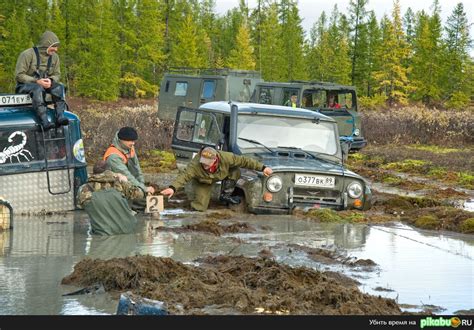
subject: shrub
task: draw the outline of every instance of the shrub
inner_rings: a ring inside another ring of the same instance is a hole
[[[126,73],[123,78],[120,79],[120,93],[122,97],[129,98],[152,98],[156,97],[158,90],[158,86],[154,85],[147,82],[141,78],[131,73]]]
[[[157,107],[155,102],[129,105],[116,102],[111,104],[95,102],[96,103],[76,104],[71,110],[78,115],[81,121],[81,128],[83,135],[84,145],[87,159],[89,163],[94,162],[100,158],[111,143],[118,129],[124,126],[132,126],[137,130],[139,137],[136,147],[139,156],[156,149],[165,150],[170,150],[173,128],[173,122],[162,121],[157,118]]]
[[[444,111],[422,107],[407,107],[399,109],[393,109],[389,111],[379,111],[375,112],[367,111],[361,113],[363,132],[369,144],[416,144],[439,145],[444,147],[465,145],[474,143],[474,112],[466,111]]]

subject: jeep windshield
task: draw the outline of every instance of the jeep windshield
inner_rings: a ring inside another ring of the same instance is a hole
[[[338,147],[339,139],[336,133],[336,124],[331,122],[325,122],[323,121],[315,122],[309,119],[299,118],[292,118],[277,116],[247,115],[239,114],[238,119],[237,132],[237,136],[245,139],[237,139],[237,145],[244,153],[250,149],[260,148],[264,149],[269,148],[278,148],[281,146],[287,146],[282,148],[299,148],[308,152],[335,156],[338,151]],[[265,146],[249,142],[249,140],[257,141]]]
[[[313,110],[341,110],[354,109],[355,105],[355,93],[352,91],[323,90],[312,90],[308,89],[303,91],[303,97],[301,103],[302,107]]]

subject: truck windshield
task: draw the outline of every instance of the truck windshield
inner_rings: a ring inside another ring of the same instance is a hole
[[[309,119],[295,118],[289,118],[273,116],[247,115],[239,115],[238,119],[237,132],[237,137],[243,137],[248,140],[254,140],[259,142],[270,148],[275,148],[279,146],[285,146],[299,148],[309,152],[314,152],[335,155],[337,151],[337,145],[339,140],[336,134],[336,124],[329,122],[320,122],[316,123]],[[259,147],[254,144],[238,138],[237,143],[240,149],[247,149]]]

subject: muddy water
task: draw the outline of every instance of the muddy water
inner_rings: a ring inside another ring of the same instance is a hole
[[[165,257],[188,263],[201,256],[222,254],[256,256],[264,249],[272,254],[277,261],[296,266],[306,266],[321,270],[332,270],[342,272],[360,282],[360,289],[369,293],[397,299],[398,303],[407,305],[406,310],[419,310],[428,305],[440,306],[437,313],[450,314],[462,309],[473,309],[473,280],[474,237],[470,235],[418,231],[404,225],[378,226],[340,224],[321,224],[288,216],[263,216],[245,215],[219,221],[223,224],[230,224],[236,221],[244,221],[257,230],[250,233],[229,234],[218,236],[192,231],[183,232],[163,231],[160,227],[178,227],[203,220],[207,214],[195,213],[186,213],[180,210],[164,212],[159,219],[141,218],[136,234],[105,237],[90,235],[87,217],[82,211],[47,217],[16,217],[13,230],[0,234],[0,314],[114,314],[117,306],[117,298],[105,293],[92,293],[80,295],[62,296],[81,288],[59,284],[62,278],[71,273],[75,264],[84,257],[97,258],[123,257],[144,254]],[[377,265],[372,267],[355,267],[335,260],[331,262],[317,260],[309,256],[307,248],[320,248],[332,250],[341,260],[350,257],[373,260]]]

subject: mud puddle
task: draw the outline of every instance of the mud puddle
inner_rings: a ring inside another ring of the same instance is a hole
[[[162,214],[159,219],[142,216],[136,234],[107,237],[90,236],[88,218],[82,211],[49,217],[20,217],[16,219],[14,229],[0,234],[0,301],[2,314],[115,314],[118,297],[110,292],[68,296],[62,295],[80,289],[81,285],[60,285],[61,279],[72,273],[75,265],[86,258],[106,260],[139,256],[168,257],[186,267],[200,267],[204,258],[240,257],[266,259],[276,262],[282,267],[302,267],[321,272],[328,278],[348,289],[356,285],[364,293],[395,300],[402,306],[418,306],[413,309],[408,307],[401,310],[418,311],[429,305],[438,306],[446,314],[472,309],[474,239],[471,235],[415,230],[410,227],[398,224],[390,226],[369,226],[364,224],[322,223],[290,216],[238,215],[224,211],[216,214],[171,210]],[[251,313],[268,310],[268,305],[248,302],[245,308],[236,310],[234,305],[225,307],[215,301],[213,305],[196,308],[194,312],[218,314]],[[211,217],[222,229],[235,224],[248,226],[252,231],[224,232],[218,236],[209,232],[192,230],[180,231],[183,227],[196,225],[209,220]],[[356,264],[356,260],[371,260],[375,265]],[[276,306],[272,312],[288,310],[289,306]],[[332,262],[323,262],[317,255],[326,256]]]

